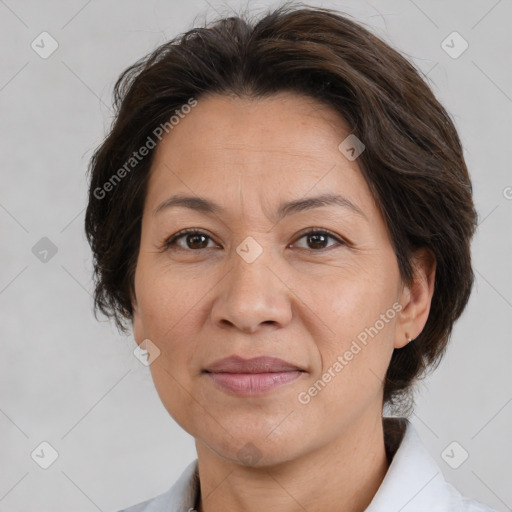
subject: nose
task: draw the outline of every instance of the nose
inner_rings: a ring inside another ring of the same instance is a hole
[[[286,326],[292,320],[292,313],[291,292],[283,278],[279,274],[277,266],[265,250],[256,260],[249,263],[242,258],[238,253],[234,252],[232,269],[216,287],[217,293],[214,299],[210,315],[215,325],[222,328],[235,328],[246,333],[254,333],[269,326],[277,328]]]

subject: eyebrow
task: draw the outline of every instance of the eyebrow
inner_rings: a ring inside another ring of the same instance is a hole
[[[343,196],[331,194],[324,194],[314,197],[296,200],[284,203],[280,205],[277,211],[277,219],[279,220],[291,214],[325,206],[333,205],[348,209],[362,217],[367,218],[363,211],[355,204],[351,201]],[[173,207],[182,207],[205,213],[210,213],[216,215],[221,215],[226,211],[220,205],[210,200],[196,196],[173,195],[162,202],[153,210],[153,216],[167,209]]]

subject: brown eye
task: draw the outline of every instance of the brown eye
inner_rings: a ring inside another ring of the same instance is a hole
[[[305,239],[307,247],[302,247],[303,248],[314,250],[320,250],[325,249],[331,247],[337,243],[343,245],[343,241],[329,232],[317,230],[312,230],[302,235],[298,240]],[[335,244],[329,244],[329,239],[334,240]]]
[[[178,233],[165,242],[165,248],[168,249],[175,247],[186,250],[196,250],[209,248],[207,243],[212,240],[208,235],[200,231],[194,230],[185,230]]]
[[[200,249],[205,248],[208,244],[207,239],[208,237],[202,234],[198,233],[199,234],[189,234],[185,235],[185,242],[188,248],[195,249]]]

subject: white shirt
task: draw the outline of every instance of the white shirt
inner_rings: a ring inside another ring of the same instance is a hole
[[[384,418],[383,425],[387,451],[392,460],[384,479],[365,512],[497,512],[484,504],[467,497],[462,496],[458,490],[446,481],[440,468],[425,447],[411,422],[406,418]],[[199,488],[199,482],[196,459],[188,465],[174,485],[166,492],[154,498],[130,507],[118,512],[193,512]]]

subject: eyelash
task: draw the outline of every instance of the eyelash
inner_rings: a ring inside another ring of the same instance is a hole
[[[176,245],[177,240],[187,235],[194,234],[199,235],[203,235],[211,240],[213,239],[206,233],[200,230],[193,228],[189,228],[180,231],[165,241],[162,248],[163,251],[174,249],[190,251],[201,251],[209,248],[197,249],[191,249],[187,248],[185,249]],[[328,230],[316,228],[313,228],[308,231],[302,233],[296,240],[297,241],[311,234],[326,236],[335,240],[340,245],[348,245],[345,241]],[[332,248],[334,245],[319,249],[304,249],[314,252],[321,252]]]

